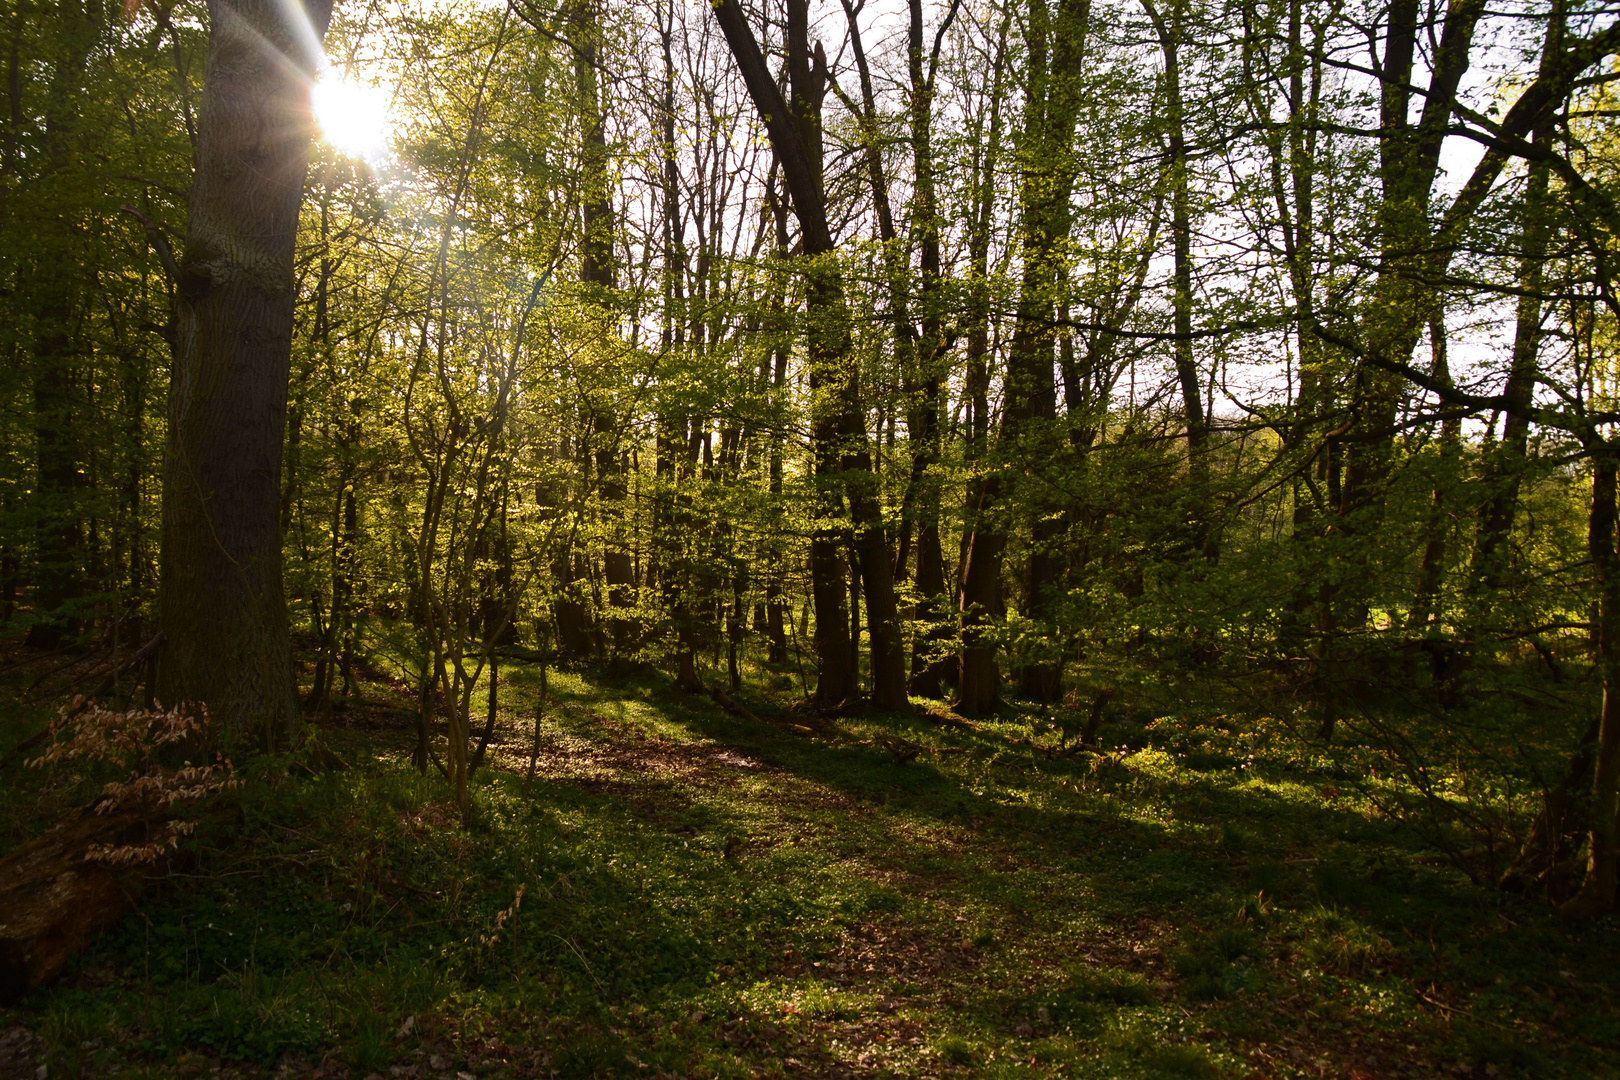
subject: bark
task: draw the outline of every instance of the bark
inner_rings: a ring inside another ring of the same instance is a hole
[[[1420,569],[1420,582],[1409,625],[1411,629],[1438,637],[1440,629],[1438,619],[1441,609],[1439,599],[1444,578],[1447,555],[1447,534],[1448,496],[1455,482],[1461,451],[1461,418],[1454,415],[1443,419],[1441,427],[1439,472],[1432,489],[1426,541]],[[1446,346],[1446,332],[1442,317],[1431,326],[1431,345],[1433,356],[1433,375],[1443,385],[1451,385]]]
[[[694,532],[687,511],[688,501],[678,489],[685,476],[687,437],[687,417],[669,404],[661,405],[657,422],[655,468],[659,495],[654,511],[656,574],[665,605],[670,609],[677,639],[677,685],[690,693],[701,688],[696,672],[692,617],[680,568],[682,546]],[[686,257],[685,231],[675,133],[676,129],[675,67],[673,57],[673,4],[660,11],[660,37],[663,61],[662,153],[664,157],[662,183],[664,323],[663,347],[673,355],[684,351],[687,326],[685,291]]]
[[[1564,869],[1573,866],[1572,859],[1582,834],[1589,830],[1586,793],[1593,783],[1596,752],[1601,721],[1601,717],[1592,720],[1571,757],[1566,775],[1556,786],[1546,792],[1542,809],[1534,820],[1530,833],[1516,858],[1500,879],[1499,887],[1506,891],[1523,893],[1538,885],[1547,888],[1551,899],[1562,901],[1568,897],[1557,895]]]
[[[21,285],[34,312],[33,397],[36,455],[33,500],[35,566],[30,594],[35,621],[26,640],[31,647],[53,649],[80,633],[83,623],[71,607],[84,588],[87,553],[80,507],[84,484],[78,423],[83,420],[78,368],[84,347],[78,333],[85,272],[71,222],[51,214],[33,240],[40,254]],[[80,1],[70,0],[58,11],[65,52],[52,70],[45,96],[43,175],[35,181],[47,185],[67,182],[82,137],[74,99],[84,84],[88,60],[97,33],[96,22]],[[12,93],[13,110],[20,108],[20,92]]]
[[[1532,400],[1542,328],[1543,305],[1541,296],[1550,231],[1549,168],[1545,161],[1531,161],[1529,165],[1524,199],[1519,281],[1521,291],[1517,309],[1511,367],[1503,391],[1505,403],[1501,440],[1490,448],[1484,473],[1489,497],[1481,512],[1479,531],[1471,570],[1476,588],[1486,595],[1500,587],[1506,564],[1504,549],[1513,527],[1521,480],[1526,462]],[[1564,6],[1555,3],[1539,70],[1543,78],[1550,74],[1554,58],[1562,49]],[[1551,123],[1531,133],[1532,145],[1542,145],[1558,137]]]
[[[1142,0],[1159,38],[1164,65],[1173,262],[1173,295],[1174,363],[1181,392],[1187,443],[1191,542],[1206,558],[1213,558],[1218,546],[1209,520],[1207,443],[1210,423],[1202,396],[1192,334],[1193,292],[1191,245],[1190,167],[1185,125],[1186,112],[1181,78],[1180,49],[1185,27],[1185,10],[1183,0],[1171,0],[1167,20],[1149,0]]]
[[[614,241],[615,224],[610,195],[604,111],[598,77],[599,15],[594,0],[571,0],[570,31],[575,57],[576,90],[582,114],[583,142],[581,149],[583,195],[581,206],[582,235],[580,277],[591,300],[610,312],[615,302],[617,280]],[[609,609],[627,609],[634,604],[634,573],[620,514],[626,494],[622,457],[617,446],[618,424],[608,403],[599,401],[592,409],[591,426],[601,503],[614,523],[608,530],[602,569]],[[609,649],[616,669],[637,647],[634,622],[616,614],[608,619]]]
[[[958,558],[957,606],[960,614],[961,642],[956,670],[957,706],[981,715],[993,709],[999,697],[999,675],[993,642],[986,639],[989,625],[1001,609],[1000,592],[1001,545],[985,513],[994,502],[993,475],[983,463],[989,451],[989,326],[990,308],[988,255],[1001,145],[1001,109],[1006,41],[1012,14],[1010,7],[1001,24],[992,82],[989,127],[975,177],[976,211],[969,237],[970,279],[968,297],[965,391],[969,409],[964,458],[986,471],[971,480],[965,504],[965,523]]]
[[[916,639],[911,662],[911,691],[924,697],[940,698],[948,664],[938,655],[950,635],[947,625],[948,597],[940,529],[940,487],[932,471],[942,458],[942,388],[947,351],[941,246],[942,218],[938,207],[932,137],[933,104],[940,47],[946,30],[960,8],[954,2],[937,35],[925,70],[922,0],[909,0],[908,67],[911,84],[910,131],[915,189],[912,210],[922,282],[917,306],[921,332],[916,346],[917,386],[908,388],[908,429],[912,439],[913,468],[907,493],[908,517],[915,522],[917,541],[916,589],[920,598],[917,616],[930,628]]]
[[[768,663],[785,664],[789,660],[785,621],[791,617],[783,602],[782,575],[782,552],[777,548],[772,553],[774,563],[765,594],[765,633],[769,644]],[[779,416],[785,416],[788,354],[787,326],[782,295],[786,283],[778,282],[773,295],[773,328],[779,336],[772,354],[772,402]],[[783,439],[771,439],[768,467],[770,493],[776,500],[782,497],[784,474]],[[778,239],[777,258],[787,258],[785,209],[779,200],[772,199],[772,207]]]
[[[1380,171],[1381,195],[1378,219],[1380,254],[1379,271],[1362,329],[1369,354],[1401,363],[1409,360],[1434,309],[1434,283],[1444,278],[1444,266],[1434,266],[1444,245],[1433,245],[1428,215],[1442,144],[1452,116],[1458,85],[1469,67],[1474,30],[1484,10],[1483,0],[1451,0],[1447,8],[1418,123],[1410,121],[1413,69],[1420,30],[1418,0],[1396,0],[1390,5],[1382,60]],[[1357,421],[1361,437],[1349,444],[1341,512],[1341,529],[1369,533],[1374,527],[1392,458],[1396,414],[1402,386],[1399,379],[1376,365],[1363,364],[1357,369],[1356,388],[1365,403]]]
[[[94,934],[117,923],[153,866],[116,871],[104,863],[84,859],[92,845],[146,844],[168,818],[148,807],[132,807],[103,816],[86,807],[0,861],[0,1005],[12,1005],[32,990],[53,980]]]
[[[1338,697],[1361,660],[1349,652],[1348,639],[1365,625],[1371,605],[1373,576],[1369,562],[1384,510],[1384,496],[1394,459],[1396,421],[1405,382],[1382,365],[1409,362],[1426,326],[1437,316],[1440,302],[1435,283],[1444,279],[1451,255],[1447,232],[1484,197],[1472,188],[1482,174],[1479,168],[1445,213],[1438,235],[1430,226],[1430,208],[1441,148],[1454,111],[1458,85],[1469,67],[1474,30],[1484,10],[1483,0],[1450,0],[1430,62],[1431,73],[1416,124],[1410,118],[1419,34],[1431,31],[1421,26],[1418,0],[1396,0],[1389,8],[1381,59],[1378,232],[1379,268],[1360,328],[1364,358],[1356,365],[1351,390],[1357,405],[1353,427],[1342,445],[1342,481],[1331,506],[1338,543],[1349,544],[1336,572],[1321,572],[1318,655],[1314,666],[1325,703],[1320,736],[1330,742],[1337,721]]]
[[[1593,460],[1593,488],[1589,524],[1589,551],[1599,583],[1597,642],[1597,668],[1602,681],[1602,699],[1592,791],[1586,872],[1578,893],[1559,909],[1568,918],[1580,920],[1598,917],[1612,910],[1615,901],[1620,842],[1616,811],[1620,811],[1620,554],[1616,550],[1616,459],[1606,446]]]
[[[974,508],[974,528],[968,539],[961,590],[962,638],[956,711],[972,716],[986,715],[994,710],[999,700],[999,671],[993,645],[987,640],[991,626],[1000,610],[1000,571],[1005,542],[1005,531],[992,522],[987,512],[998,494],[998,486],[988,477],[982,485],[978,503]]]
[[[1294,339],[1297,352],[1299,388],[1292,405],[1292,418],[1284,436],[1286,447],[1300,454],[1327,407],[1331,380],[1322,378],[1323,351],[1315,330],[1316,239],[1315,180],[1318,127],[1314,122],[1320,107],[1322,84],[1322,28],[1318,26],[1312,48],[1303,38],[1303,0],[1289,0],[1286,69],[1289,113],[1285,131],[1279,132],[1270,147],[1270,174],[1295,310]],[[1311,647],[1310,611],[1319,592],[1308,566],[1297,575],[1299,581],[1284,616],[1280,640],[1285,649],[1302,652]],[[1308,544],[1319,536],[1316,490],[1303,480],[1294,481],[1292,523],[1295,558],[1303,561],[1314,554]],[[1251,113],[1269,117],[1270,104],[1257,99]]]
[[[293,251],[311,136],[310,79],[330,12],[329,0],[309,0],[301,8],[268,0],[212,0],[209,54],[200,112],[196,162],[176,309],[176,343],[163,482],[161,621],[167,641],[160,668],[161,697],[168,702],[205,701],[223,729],[237,738],[257,730],[269,743],[291,738],[298,715],[283,585],[278,506],[294,306]]]

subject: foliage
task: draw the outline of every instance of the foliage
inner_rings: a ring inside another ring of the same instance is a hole
[[[57,767],[73,762],[88,767],[110,766],[119,771],[131,770],[127,778],[104,783],[94,807],[97,815],[140,808],[165,817],[162,832],[145,844],[102,843],[92,846],[84,858],[117,866],[155,862],[194,831],[196,822],[168,816],[177,808],[203,800],[239,785],[229,760],[198,766],[188,761],[177,767],[162,762],[163,755],[184,749],[200,754],[209,724],[206,707],[182,705],[165,710],[140,708],[115,713],[80,696],[62,707],[46,734],[51,741],[44,753],[28,762],[32,768]]]

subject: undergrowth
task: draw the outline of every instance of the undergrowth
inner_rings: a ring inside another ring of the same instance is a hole
[[[1614,1007],[1613,924],[1568,928],[1541,905],[1485,889],[1387,806],[1403,794],[1401,769],[1351,730],[1346,749],[1325,755],[1282,720],[1262,715],[1111,717],[1102,754],[1077,753],[1051,714],[1009,708],[991,721],[967,725],[944,714],[859,715],[826,724],[767,697],[741,696],[760,721],[729,715],[649,674],[616,684],[553,672],[534,781],[525,780],[538,675],[514,662],[504,697],[513,719],[474,778],[472,828],[462,830],[443,779],[410,768],[409,699],[378,684],[299,752],[238,765],[243,781],[117,929],[103,936],[66,977],[2,1018],[37,1035],[33,1058],[50,1076],[228,1074],[431,1076],[1078,1076],[1087,1077],[1612,1075],[1620,1034]],[[7,845],[21,843],[73,797],[75,776],[16,769],[9,749],[45,722],[19,709],[1,758]]]

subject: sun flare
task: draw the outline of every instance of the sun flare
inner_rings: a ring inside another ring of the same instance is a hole
[[[343,154],[375,163],[388,153],[392,124],[389,93],[383,88],[343,78],[331,68],[322,72],[312,89],[312,109],[324,140]]]

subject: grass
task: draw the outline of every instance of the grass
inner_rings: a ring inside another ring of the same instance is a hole
[[[1042,719],[1013,710],[969,728],[918,716],[852,716],[826,726],[746,694],[761,723],[735,718],[649,674],[614,686],[554,672],[536,779],[525,783],[535,673],[513,664],[503,701],[514,719],[474,783],[474,827],[461,831],[442,779],[409,768],[409,701],[379,684],[320,736],[351,768],[306,776],[289,757],[265,761],[166,877],[58,983],[0,1016],[18,1061],[56,1076],[293,1075],[647,1077],[1254,1077],[1605,1076],[1619,1067],[1614,924],[1568,928],[1546,908],[1470,884],[1364,799],[1322,791],[1347,779],[1262,717],[1218,739],[1195,723],[1167,720],[1119,736],[1136,754],[1065,757]],[[17,768],[4,753],[3,844],[14,845],[72,800],[73,779]],[[3,744],[14,745],[41,721],[18,707]],[[924,747],[908,764],[884,745],[898,738]]]

